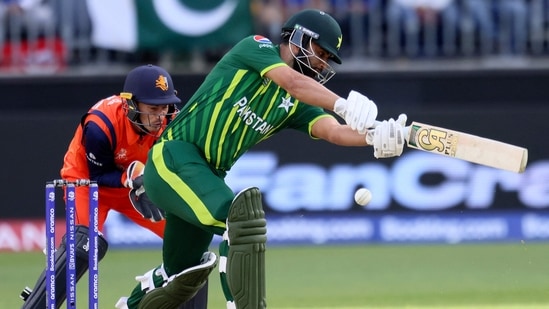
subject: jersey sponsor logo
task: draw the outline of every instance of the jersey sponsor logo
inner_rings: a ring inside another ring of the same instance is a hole
[[[272,42],[267,38],[261,35],[254,35],[254,37],[253,37],[256,42],[266,44],[272,44]]]
[[[271,41],[267,38],[263,36],[259,35],[254,35],[254,37],[253,37],[256,42],[261,43],[257,46],[260,48],[273,48],[273,45]]]
[[[86,155],[88,161],[97,166],[101,166],[104,165],[100,162],[98,162],[94,154],[90,152]]]

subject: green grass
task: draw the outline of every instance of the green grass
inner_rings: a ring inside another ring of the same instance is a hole
[[[529,244],[499,244],[408,246],[345,246],[269,247],[267,253],[267,300],[270,308],[298,309],[303,308],[336,308],[343,309],[372,308],[443,308],[454,309],[473,308],[526,309],[549,308],[549,244],[533,243]],[[135,283],[134,276],[146,272],[159,261],[160,254],[157,250],[137,251],[111,250],[100,265],[100,308],[114,308],[114,304],[120,296],[128,295]],[[18,294],[24,285],[32,285],[45,262],[42,253],[1,253],[0,258],[0,272],[2,280],[2,288],[0,294],[0,308],[18,308],[21,304]],[[218,277],[215,272],[211,277],[210,288],[210,308],[225,308],[223,297],[218,284]],[[79,283],[78,306],[85,309],[87,298],[87,277]]]

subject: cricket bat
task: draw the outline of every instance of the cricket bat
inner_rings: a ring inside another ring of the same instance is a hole
[[[406,139],[408,147],[445,156],[452,157],[482,165],[504,170],[520,173],[524,172],[527,164],[528,156],[528,150],[525,148],[490,139],[444,128],[434,126],[417,122],[412,122],[410,126],[406,128]]]

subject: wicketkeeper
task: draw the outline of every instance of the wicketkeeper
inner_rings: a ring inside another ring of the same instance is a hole
[[[163,68],[152,65],[145,65],[134,68],[127,74],[122,93],[108,97],[99,101],[83,116],[65,155],[61,175],[65,180],[88,179],[96,181],[99,187],[98,225],[101,232],[108,214],[112,210],[119,212],[134,222],[163,238],[165,224],[164,213],[149,200],[143,188],[143,174],[147,153],[173,117],[181,100],[177,97],[171,77]],[[88,269],[88,187],[76,187],[76,267],[77,279],[81,278]],[[56,252],[56,290],[57,308],[60,308],[66,298],[65,269],[66,261],[65,236]],[[25,289],[21,295],[25,301],[22,308],[46,308],[45,271],[38,279],[33,289]],[[207,300],[207,288],[204,288],[193,304],[183,308],[206,308]],[[108,247],[108,241],[100,234],[98,259],[105,257]]]

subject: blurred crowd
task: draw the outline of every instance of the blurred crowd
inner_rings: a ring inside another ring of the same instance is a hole
[[[536,57],[549,55],[549,0],[250,0],[250,7],[256,33],[265,35],[274,41],[278,40],[281,26],[288,16],[304,8],[317,8],[328,12],[340,22],[344,36],[342,55],[346,57],[376,59],[447,59],[465,59],[473,57],[507,56],[520,57]],[[73,66],[99,60],[125,62],[160,61],[163,55],[152,53],[125,53],[96,49],[90,42],[91,25],[86,6],[86,1],[72,0],[0,0],[0,43],[2,47],[0,68],[27,66],[33,64],[49,66]],[[211,60],[216,60],[215,56],[223,51],[215,51]]]
[[[465,57],[500,54],[509,55],[536,55],[546,53],[549,19],[549,0],[254,0],[253,8],[258,30],[276,38],[278,28],[283,20],[297,10],[306,7],[318,8],[330,13],[341,23],[348,53],[354,56],[393,57]]]

